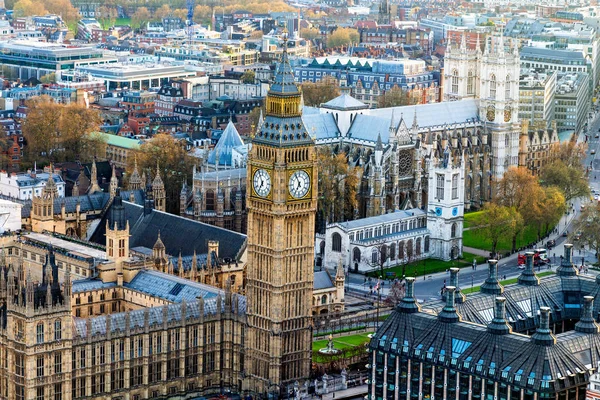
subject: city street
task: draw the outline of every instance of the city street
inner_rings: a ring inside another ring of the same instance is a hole
[[[585,165],[591,166],[592,170],[589,175],[590,187],[600,191],[600,147],[600,138],[595,138],[596,133],[600,134],[600,113],[595,113],[589,123],[588,155],[585,161]],[[573,220],[579,215],[582,202],[588,204],[589,200],[576,199],[571,202],[568,215],[563,216],[558,225],[558,234],[551,235],[550,239],[556,239],[556,246],[548,252],[552,261],[550,266],[541,267],[543,271],[549,268],[555,268],[560,262],[560,256],[564,254],[564,245],[568,238],[561,236],[565,231],[570,233]],[[418,277],[415,284],[415,296],[422,301],[438,300],[441,289],[445,284],[449,284],[449,273],[442,272],[422,277]],[[462,268],[459,274],[459,284],[463,289],[481,285],[488,276],[487,265],[478,265],[476,269]],[[347,279],[346,285],[350,290],[374,297],[370,292],[377,282],[375,278],[365,282],[365,275],[350,273]],[[498,273],[502,280],[518,277],[522,270],[517,267],[517,253],[498,261]],[[596,262],[594,254],[587,250],[581,250],[575,242],[575,249],[573,253],[573,262],[577,265],[581,265],[583,261],[587,265]],[[381,285],[380,295],[383,299],[387,296],[391,283],[387,281]],[[586,140],[583,132],[578,139],[578,143]],[[546,239],[541,242],[535,247],[544,247]],[[591,154],[594,149],[596,154]]]

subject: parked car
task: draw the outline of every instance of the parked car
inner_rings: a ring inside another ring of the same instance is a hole
[[[556,246],[556,241],[553,239],[546,241],[546,248],[551,249]]]
[[[594,155],[596,152],[595,148],[594,150],[593,148],[590,153],[590,154]]]

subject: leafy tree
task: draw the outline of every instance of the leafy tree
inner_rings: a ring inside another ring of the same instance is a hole
[[[56,104],[49,96],[42,96],[27,100],[28,112],[27,116],[22,125],[22,130],[27,142],[25,149],[25,157],[30,161],[46,161],[58,162],[78,160],[89,161],[89,149],[98,147],[97,143],[87,143],[96,140],[88,135],[98,130],[102,119],[96,111],[88,109],[84,106],[73,103],[68,105]]]
[[[566,200],[561,189],[555,186],[551,186],[545,189],[544,197],[541,202],[541,217],[539,229],[543,228],[543,232],[547,234],[552,226],[553,228],[560,220],[560,219],[566,210]]]
[[[318,187],[319,193],[318,208],[321,214],[322,223],[326,222],[330,223],[353,219],[355,210],[358,206],[358,192],[360,180],[358,168],[349,166],[347,160],[346,153],[333,154],[328,148],[322,148],[318,150],[319,178]]]
[[[132,16],[131,19],[131,23],[132,27],[139,29],[141,29],[145,27],[147,23],[147,22],[151,20],[151,15],[147,7],[139,7]]]
[[[553,145],[549,154],[548,161],[550,163],[556,160],[561,160],[566,166],[582,167],[587,154],[587,145],[584,143],[577,143],[573,141],[567,141],[569,142],[558,143]]]
[[[408,91],[406,91],[396,86],[391,89],[387,91],[382,95],[379,96],[378,103],[378,108],[383,108],[400,106],[416,104],[416,103]]]
[[[18,0],[14,5],[14,16],[19,17],[24,17],[38,15],[44,15],[48,13],[44,5],[41,1],[25,0]]]
[[[322,103],[325,103],[341,94],[338,81],[334,77],[327,76],[320,81],[315,83],[309,82],[308,81],[301,84],[301,87],[303,95],[304,104],[308,106],[318,106]]]
[[[172,11],[172,15],[175,17],[179,18],[183,21],[187,21],[187,10],[183,8],[177,8]]]
[[[327,39],[327,47],[331,48],[335,47],[348,46],[354,43],[359,42],[360,38],[358,31],[356,29],[348,28],[338,28],[329,35]]]
[[[173,137],[167,134],[160,134],[155,136],[149,141],[142,144],[137,155],[138,169],[149,171],[146,173],[154,176],[158,164],[161,172],[161,176],[165,186],[167,211],[175,213],[179,213],[179,195],[184,181],[188,181],[191,176],[194,160],[188,155],[184,145]],[[132,158],[128,167],[129,172],[133,171],[134,161]]]
[[[117,11],[115,7],[100,6],[97,10],[96,14],[97,14],[99,20],[102,21],[105,27],[112,27],[115,25],[117,16]]]
[[[163,4],[162,6],[155,10],[153,17],[153,20],[157,21],[161,21],[172,13],[171,7],[167,4]]]
[[[56,75],[53,71],[52,73],[47,74],[40,77],[40,82],[44,84],[47,84],[56,83]]]
[[[309,28],[305,28],[300,30],[300,37],[301,37],[308,40],[313,40],[319,37],[321,35],[320,34],[319,30],[313,27]]]
[[[581,233],[579,242],[582,246],[586,246],[590,249],[594,251],[596,257],[600,256],[600,203],[594,203],[585,208],[577,220],[575,221],[571,235],[578,233]]]
[[[212,14],[212,8],[206,5],[197,5],[194,9],[194,14],[193,18],[195,23],[201,23],[205,21],[210,21]],[[210,28],[215,29],[215,26]]]
[[[263,119],[265,115],[265,107],[263,103],[263,106],[259,107],[255,107],[249,114],[249,118],[251,126],[255,128],[253,129],[258,129],[258,124],[260,116],[261,111],[262,109]]]
[[[254,30],[250,35],[250,39],[261,39],[264,35],[262,31],[260,30]]]
[[[255,82],[255,72],[252,70],[247,70],[242,74],[241,79],[242,82],[247,84],[251,84]]]
[[[497,250],[497,246],[500,239],[509,235],[515,238],[516,236],[515,232],[520,231],[523,224],[523,219],[517,210],[513,207],[502,206],[492,202],[484,204],[483,211],[479,214],[475,220],[475,226],[471,229],[475,230],[491,242],[492,247],[491,252],[495,254]]]
[[[586,179],[584,170],[581,165],[568,165],[561,159],[558,158],[546,164],[541,170],[540,174],[542,182],[545,186],[557,186],[562,192],[566,201],[569,201],[575,198],[586,196],[590,193],[587,179]]]

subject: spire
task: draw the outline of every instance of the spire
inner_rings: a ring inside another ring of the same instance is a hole
[[[192,281],[196,281],[197,275],[197,256],[195,248],[194,250],[192,262],[191,273],[191,279]]]
[[[412,133],[417,133],[418,128],[417,113],[417,107],[414,107],[414,115],[412,124],[412,128],[414,132]]]
[[[137,162],[137,156],[134,156],[134,168],[131,175],[129,179],[129,184],[128,189],[133,191],[134,190],[138,190],[142,188],[142,184],[143,184],[142,180],[139,174]]]
[[[477,35],[476,48],[476,52],[479,54],[481,54],[481,50],[480,39],[479,32]]]
[[[451,37],[452,36],[448,35],[448,39],[446,47],[446,51],[444,51],[448,54],[452,53],[451,52],[451,47],[452,43],[450,42],[452,42]]]
[[[181,277],[183,277],[183,268],[182,255],[181,250],[180,248],[178,259],[178,275]]]
[[[466,35],[467,34],[463,31],[461,39],[461,51],[466,52],[467,50]]]
[[[164,187],[164,184],[160,175],[159,163],[157,160],[156,169],[156,174],[154,179],[152,183],[152,186],[153,190]]]
[[[54,168],[52,164],[50,164],[49,170],[49,174],[47,182],[43,190],[43,196],[46,198],[54,198],[58,197],[58,189],[54,180]]]
[[[534,252],[526,252],[526,264],[525,268],[521,274],[518,279],[518,283],[523,285],[530,286],[539,286],[539,279],[536,275],[533,266]]]
[[[505,316],[505,305],[506,299],[503,297],[496,297],[495,302],[494,315],[492,320],[488,326],[488,332],[493,334],[500,335],[506,334],[511,332],[512,330],[511,326],[508,323]]]
[[[264,123],[264,119],[263,115],[262,106],[260,109],[259,119],[258,120],[257,129],[260,129]]]
[[[439,321],[451,323],[460,321],[460,317],[457,312],[455,305],[455,292],[456,288],[453,286],[447,286],[446,289],[446,304],[438,315]]]
[[[89,190],[89,194],[91,194],[102,191],[98,184],[97,168],[96,164],[96,160],[94,158],[91,168],[91,176],[90,178],[91,182],[91,186]]]
[[[118,180],[116,174],[116,169],[114,165],[112,165],[112,173],[109,186],[110,194],[110,196],[114,197],[116,193],[118,186]]]
[[[491,258],[488,262],[488,277],[485,281],[481,288],[481,292],[487,294],[500,295],[503,291],[503,286],[499,283],[497,275],[497,265],[498,261]]]
[[[546,346],[555,345],[556,339],[551,332],[549,324],[550,314],[550,307],[540,307],[539,321],[539,325],[535,333],[531,337],[535,344]]]
[[[381,134],[379,133],[378,132],[378,136],[375,148],[375,151],[383,151],[383,147],[381,138]]]
[[[556,274],[561,277],[572,276],[576,276],[578,273],[572,262],[572,256],[573,244],[568,243],[564,245],[564,255],[559,266],[556,271]]]

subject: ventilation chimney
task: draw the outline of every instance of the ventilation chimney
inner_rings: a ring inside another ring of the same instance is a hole
[[[564,255],[560,265],[557,269],[556,272],[557,275],[562,277],[571,276],[576,276],[578,272],[577,271],[572,262],[572,252],[573,244],[564,244]]]
[[[556,340],[552,334],[550,330],[549,322],[550,316],[550,307],[540,307],[539,326],[536,331],[532,337],[533,342],[538,345],[549,346],[555,344]]]
[[[576,332],[589,333],[597,333],[600,331],[600,327],[595,321],[592,314],[594,296],[584,296],[584,301],[581,319],[576,323],[575,328]]]
[[[488,326],[488,332],[498,335],[508,334],[513,330],[506,320],[505,313],[505,305],[506,299],[503,297],[496,297],[495,301],[494,316],[492,320]]]
[[[455,293],[456,287],[452,286],[448,286],[446,289],[447,296],[446,297],[446,304],[445,306],[438,315],[440,321],[450,323],[457,322],[461,319],[455,307]]]
[[[481,292],[487,294],[495,295],[499,295],[503,293],[503,286],[499,283],[497,275],[497,265],[498,261],[491,258],[488,262],[488,277],[484,283],[481,287]]]
[[[518,284],[529,286],[539,286],[539,279],[535,274],[533,262],[534,258],[534,252],[526,252],[526,264],[525,268],[521,274],[518,279]]]
[[[405,278],[405,282],[406,288],[405,295],[397,307],[398,310],[405,313],[414,313],[420,311],[420,307],[414,297],[414,287],[415,277],[409,277]]]
[[[452,286],[456,288],[455,293],[455,304],[461,304],[465,302],[466,296],[462,292],[459,286],[458,278],[458,274],[460,269],[455,267],[450,269],[450,275],[449,286]],[[442,296],[442,300],[446,300],[447,295],[445,292]]]

